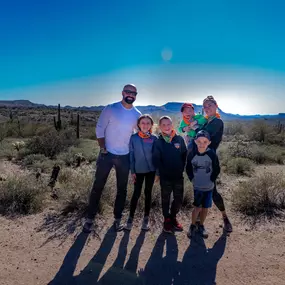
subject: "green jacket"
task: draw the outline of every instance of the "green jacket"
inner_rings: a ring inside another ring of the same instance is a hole
[[[192,117],[191,122],[196,121],[197,121],[197,125],[196,123],[195,129],[198,128],[202,128],[203,125],[207,123],[207,120],[204,116],[200,114],[197,114]],[[182,129],[188,125],[182,120],[178,129],[180,133],[184,133]],[[190,130],[190,131],[186,133],[189,137],[194,138],[196,135],[196,131],[193,129]]]

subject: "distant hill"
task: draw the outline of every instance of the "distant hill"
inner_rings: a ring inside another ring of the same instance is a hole
[[[180,109],[183,102],[169,102],[161,106],[150,105],[146,106],[136,106],[142,113],[148,113],[154,115],[167,115],[167,114],[171,115],[176,116],[180,115]],[[28,100],[0,100],[0,107],[17,108],[58,108],[54,105],[47,105],[34,103]],[[278,119],[285,119],[285,113],[281,113],[274,115],[240,115],[236,114],[226,113],[219,109],[219,112],[224,120],[233,120],[242,119],[244,120],[249,119],[260,118],[271,119],[269,118]],[[61,108],[65,109],[72,109],[90,111],[100,111],[105,107],[101,105],[102,106],[81,106],[83,107],[64,106]],[[202,105],[193,104],[196,113],[202,113]]]

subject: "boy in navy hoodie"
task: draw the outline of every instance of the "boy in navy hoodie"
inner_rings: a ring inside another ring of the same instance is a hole
[[[176,217],[182,205],[184,188],[184,183],[183,174],[186,162],[187,150],[185,142],[183,138],[175,132],[171,118],[166,116],[160,118],[159,125],[161,133],[158,139],[154,142],[153,153],[153,163],[160,178],[162,201],[162,208],[164,219],[164,225],[163,230],[168,233],[172,233],[175,231],[182,231],[183,229],[182,225],[177,221]],[[173,200],[170,211],[169,210],[171,194],[173,191]]]

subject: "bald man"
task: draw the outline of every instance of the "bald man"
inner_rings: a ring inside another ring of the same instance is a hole
[[[100,153],[97,162],[97,167],[95,175],[95,180],[91,190],[87,215],[87,219],[82,230],[85,232],[90,233],[92,229],[94,219],[98,211],[99,202],[108,177],[112,167],[115,167],[117,183],[117,193],[114,208],[114,227],[117,232],[123,229],[123,225],[121,224],[122,212],[123,212],[126,199],[128,178],[130,168],[129,149],[129,144],[130,138],[136,127],[138,118],[141,114],[139,110],[132,105],[136,99],[137,93],[136,85],[128,84],[123,88],[121,101],[109,105],[105,107],[100,115],[96,128],[96,134],[100,148]]]

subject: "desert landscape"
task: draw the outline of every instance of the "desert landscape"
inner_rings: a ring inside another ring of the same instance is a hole
[[[151,232],[140,232],[143,204],[143,196],[140,200],[135,225],[131,232],[115,232],[112,227],[113,218],[112,211],[116,187],[114,171],[110,175],[100,203],[100,211],[97,217],[95,230],[89,235],[81,232],[91,186],[94,176],[99,147],[96,141],[95,128],[101,108],[96,109],[25,105],[25,103],[10,104],[0,106],[0,221],[1,225],[0,242],[0,285],[51,284],[81,285],[94,284],[116,285],[135,284],[173,284],[177,285],[220,284],[283,284],[285,279],[285,121],[284,115],[244,117],[220,113],[225,121],[225,131],[223,141],[218,152],[222,168],[217,187],[225,199],[227,210],[233,225],[233,232],[229,234],[223,232],[221,215],[214,205],[205,224],[209,230],[209,238],[204,240],[198,237],[190,241],[186,235],[190,222],[193,198],[192,186],[185,174],[185,192],[182,211],[179,217],[184,227],[184,232],[173,235],[162,234],[162,223],[160,189],[157,183],[154,188],[151,213]],[[169,114],[178,126],[180,113],[173,102],[160,107],[144,107],[143,112],[152,114],[156,122],[160,115]],[[133,187],[130,180],[124,218],[126,219]]]

